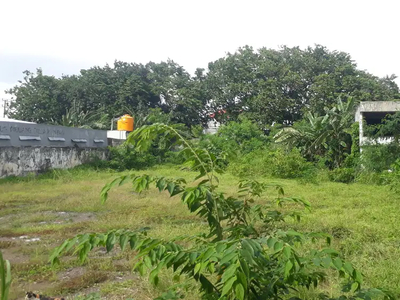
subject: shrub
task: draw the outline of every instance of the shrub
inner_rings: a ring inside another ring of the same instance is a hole
[[[290,152],[287,152],[282,149],[279,149],[271,153],[271,162],[272,176],[280,178],[297,178],[302,177],[309,171],[314,168],[313,167],[312,163],[306,161],[306,159],[302,156],[297,148],[293,148]]]
[[[308,162],[303,158],[298,149],[294,148],[290,151],[286,151],[280,147],[274,150],[262,150],[254,151],[243,156],[231,164],[230,169],[231,173],[235,174],[242,177],[261,176],[271,176],[281,178],[297,178],[306,177],[312,173],[315,169],[312,163]]]
[[[180,155],[180,151],[176,150],[177,151],[170,151],[166,152],[166,154],[163,163],[177,165],[182,164],[184,161],[182,157],[182,155]]]
[[[389,170],[382,173],[380,177],[383,184],[389,185],[390,189],[396,192],[396,193],[400,192],[400,159],[398,159],[391,165]]]
[[[220,127],[218,131],[215,135],[206,135],[202,137],[199,143],[199,146],[207,149],[216,154],[226,153],[233,154],[238,152],[242,154],[246,154],[259,149],[265,148],[270,141],[270,139],[258,128],[256,124],[246,119],[242,119],[241,122],[230,122],[226,125]]]
[[[361,167],[366,171],[373,172],[377,172],[379,173],[383,171],[387,171],[394,162],[398,159],[400,159],[400,145],[393,143],[383,145],[373,145],[363,146],[360,161]]]
[[[346,183],[354,182],[355,178],[355,170],[352,168],[339,168],[329,171],[328,176],[330,181]]]
[[[134,150],[132,146],[126,145],[122,145],[115,147],[109,147],[109,154],[108,161],[96,160],[92,161],[90,165],[97,168],[108,168],[120,171],[134,169],[144,169],[153,166],[159,162],[159,158],[150,153],[140,153]]]
[[[366,170],[361,170],[357,172],[356,171],[355,181],[359,183],[365,184],[369,184],[369,185],[373,184],[377,185],[381,185],[385,184],[384,179],[383,181],[382,175],[381,173],[365,171]]]

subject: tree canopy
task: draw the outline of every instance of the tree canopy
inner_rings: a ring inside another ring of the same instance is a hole
[[[205,124],[211,113],[224,110],[225,114],[215,114],[221,121],[238,120],[239,114],[257,123],[262,129],[274,123],[291,125],[308,113],[323,115],[325,107],[332,108],[339,97],[352,97],[357,101],[378,101],[399,99],[399,89],[394,80],[395,76],[379,78],[357,68],[356,64],[347,53],[329,50],[323,46],[317,45],[306,49],[283,47],[278,50],[263,48],[255,50],[247,45],[209,64],[208,70],[198,69],[192,77],[182,66],[171,60],[166,62],[141,64],[115,61],[113,66],[95,67],[82,71],[77,75],[58,77],[44,75],[40,68],[35,72],[25,71],[23,80],[15,87],[7,91],[13,100],[8,116],[33,122],[64,124],[67,117],[73,113],[82,116],[89,114],[101,116],[101,120],[109,124],[110,119],[128,112],[139,118],[144,118],[151,110],[156,108],[168,115],[171,122],[184,124],[189,127],[201,124]]]
[[[295,121],[301,119],[306,112],[323,114],[325,107],[331,108],[339,97],[353,96],[357,101],[387,101],[399,98],[399,90],[394,80],[395,76],[379,78],[356,68],[356,64],[347,53],[329,50],[323,46],[317,45],[303,50],[298,47],[291,48],[287,47],[277,50],[262,48],[257,51],[248,46],[241,48],[236,52],[209,64],[209,72],[207,76],[214,107],[226,109],[233,119],[243,112],[249,118],[261,124],[271,124],[275,122],[282,124],[291,124]]]

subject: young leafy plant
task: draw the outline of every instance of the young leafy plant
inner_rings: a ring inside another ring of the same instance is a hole
[[[296,290],[301,287],[315,287],[327,276],[325,270],[330,269],[336,270],[339,276],[344,278],[349,293],[339,299],[369,299],[377,293],[385,299],[392,299],[391,294],[378,290],[362,290],[362,274],[351,265],[340,257],[340,253],[330,248],[330,236],[322,233],[302,233],[292,230],[281,230],[279,224],[290,217],[300,221],[301,212],[297,210],[280,209],[287,203],[292,207],[310,209],[310,204],[302,198],[286,197],[281,186],[250,180],[239,181],[237,195],[227,195],[218,189],[219,179],[217,175],[223,172],[219,167],[221,158],[204,149],[195,147],[176,128],[162,124],[154,124],[149,126],[144,126],[132,133],[127,140],[138,150],[145,150],[156,139],[163,140],[171,146],[179,146],[186,161],[185,165],[198,173],[193,183],[188,184],[185,179],[145,175],[126,175],[116,178],[105,186],[101,192],[102,202],[107,201],[108,193],[112,188],[130,182],[136,192],[143,192],[154,186],[161,192],[167,192],[171,197],[178,196],[191,212],[206,220],[209,230],[199,235],[179,236],[169,240],[150,237],[148,231],[112,230],[106,233],[93,233],[79,235],[67,240],[54,251],[51,257],[52,263],[59,263],[59,257],[74,248],[82,263],[86,260],[90,251],[97,246],[105,247],[109,252],[117,245],[123,250],[129,248],[137,253],[135,269],[143,275],[148,272],[150,281],[156,285],[159,281],[159,272],[163,269],[171,269],[176,280],[195,280],[203,299],[233,300],[280,299],[286,298],[295,299]],[[318,249],[301,250],[298,246],[308,240],[326,239],[327,247],[318,245]],[[179,299],[182,294],[181,290],[174,291],[172,286],[171,291],[156,299]],[[259,200],[267,189],[276,189],[277,197],[272,200],[265,199]]]

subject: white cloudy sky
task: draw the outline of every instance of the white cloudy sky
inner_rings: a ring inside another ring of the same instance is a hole
[[[116,59],[125,61],[145,63],[151,60],[157,62],[171,58],[192,72],[198,67],[207,67],[207,63],[221,57],[225,54],[247,44],[257,48],[262,47],[277,48],[281,45],[305,47],[309,45],[322,44],[330,49],[349,52],[360,68],[379,76],[400,74],[399,19],[400,0],[249,0],[243,1],[229,0],[132,0],[128,1],[52,0],[0,0],[0,99],[4,96],[3,89],[13,86],[22,76],[22,71],[41,67],[46,74],[56,75],[77,73],[80,69],[112,62]]]

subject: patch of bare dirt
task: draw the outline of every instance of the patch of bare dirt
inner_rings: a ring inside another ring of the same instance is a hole
[[[53,222],[58,224],[63,223],[77,223],[89,221],[93,220],[96,216],[94,213],[90,213],[72,212],[51,212],[54,213],[57,217],[57,219]]]
[[[35,221],[29,221],[25,224],[27,225],[31,224],[37,226],[39,225],[52,224],[79,223],[93,220],[97,216],[93,213],[79,212],[68,212],[60,211],[62,212],[46,211],[42,211],[40,212],[34,212],[15,214],[11,214],[0,217],[0,225],[6,225],[10,224],[13,220],[17,220],[20,218],[35,219]]]
[[[16,264],[29,262],[30,258],[30,256],[24,254],[19,251],[21,249],[18,247],[9,247],[11,248],[1,249],[3,256],[4,259],[9,260],[11,265]]]

